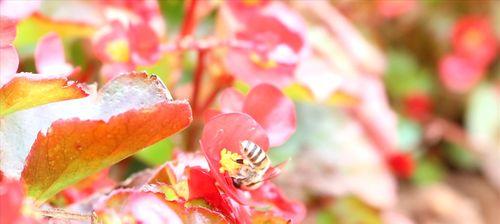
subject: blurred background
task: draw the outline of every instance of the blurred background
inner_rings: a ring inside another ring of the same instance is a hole
[[[293,75],[293,82],[281,88],[295,103],[297,114],[297,131],[285,144],[270,151],[272,161],[278,163],[291,158],[285,172],[275,180],[289,197],[303,201],[307,207],[306,223],[373,223],[492,224],[500,222],[500,109],[500,62],[499,57],[500,1],[492,0],[331,0],[288,0],[281,2],[304,20],[304,36],[308,50],[304,52]],[[23,8],[37,7],[36,14],[19,21],[15,45],[21,58],[19,71],[35,71],[34,51],[38,38],[54,30],[62,37],[68,61],[82,69],[70,79],[86,82],[97,82],[101,86],[119,69],[95,56],[96,31],[103,32],[109,12],[103,9],[143,7],[134,10],[148,22],[163,44],[172,43],[178,36],[185,13],[186,2],[178,0],[138,1],[96,1],[60,0],[26,1]],[[179,52],[165,52],[155,63],[147,65],[134,64],[124,69],[144,70],[158,75],[167,85],[176,98],[183,98],[191,89],[192,74],[196,66],[196,54],[187,50],[181,57]],[[160,164],[171,159],[173,150],[197,150],[185,144],[182,133],[150,147],[112,167],[109,174],[116,180],[122,180],[137,171]],[[202,0],[197,11],[198,25],[192,36],[201,39],[208,37],[224,38],[231,21],[220,7],[228,2],[219,0]],[[219,63],[220,52],[213,50],[207,72],[228,69]],[[231,85],[243,91],[248,91],[249,83],[237,77]],[[199,130],[202,118],[192,124]],[[0,7],[6,7],[7,1],[1,1]],[[66,21],[63,26],[52,21]],[[110,13],[117,18],[125,15]],[[212,85],[209,80],[202,85]]]

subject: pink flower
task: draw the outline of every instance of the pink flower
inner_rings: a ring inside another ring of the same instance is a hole
[[[59,36],[54,33],[49,33],[42,37],[38,43],[35,50],[35,64],[38,73],[52,77],[67,77],[72,74],[79,71],[79,68],[73,68],[73,66],[66,62],[62,42]],[[0,59],[0,86],[5,84],[18,75],[17,71],[19,64],[19,57],[16,49],[12,43],[16,36],[16,21],[3,17],[1,17],[0,28],[1,33],[0,40],[0,53],[2,56]]]
[[[242,223],[250,223],[250,215],[246,208],[236,203],[230,198],[226,195],[220,192],[217,187],[215,179],[211,176],[209,172],[199,167],[193,167],[189,169],[189,176],[188,180],[189,190],[189,200],[198,199],[203,199],[210,205],[214,208],[219,211],[231,220],[237,224],[238,220]]]
[[[295,131],[296,129],[296,118],[295,107],[292,101],[284,95],[280,90],[273,86],[268,84],[261,84],[251,89],[246,98],[244,95],[233,88],[229,88],[223,91],[220,96],[220,109],[222,113],[241,112],[248,114],[264,128],[269,139],[270,147],[278,146],[286,142]]]
[[[0,223],[4,224],[11,223],[21,223],[28,224],[41,223],[33,217],[28,216],[23,213],[23,206],[31,206],[31,204],[25,202],[26,197],[26,193],[23,185],[20,181],[16,180],[9,179],[0,172],[0,209],[1,213],[0,218]]]
[[[496,57],[498,50],[497,37],[496,39],[494,30],[490,22],[487,17],[475,16],[468,16],[460,19],[455,25],[453,29],[452,42],[455,51],[458,55],[469,58],[469,60],[473,61],[481,66],[486,66]]]
[[[418,2],[415,0],[406,0],[402,1],[392,0],[378,0],[377,3],[377,9],[378,13],[384,17],[384,18],[391,19],[399,17],[413,10],[417,7]]]
[[[413,93],[406,97],[405,98],[403,103],[404,105],[405,113],[411,118],[418,121],[424,121],[431,115],[433,108],[433,104],[432,100],[430,96],[424,93]]]
[[[234,0],[232,1],[225,1],[225,3],[229,8],[232,12],[236,19],[240,20],[243,23],[245,23],[252,20],[256,13],[260,13],[260,12],[264,7],[270,3],[270,0],[260,0],[252,1],[238,0]]]
[[[473,87],[480,81],[484,74],[484,67],[476,63],[470,59],[457,54],[450,54],[452,55],[447,55],[440,60],[439,65],[439,71],[440,79],[444,86],[449,90],[456,93],[464,93],[468,91]]]
[[[220,172],[221,164],[221,151],[224,149],[232,153],[241,154],[241,142],[246,140],[251,141],[260,147],[262,150],[267,151],[269,147],[269,141],[265,130],[254,120],[248,115],[240,113],[229,113],[215,116],[207,122],[203,130],[201,140],[200,139],[201,148],[206,158],[210,168],[210,172],[224,192],[239,203],[244,204],[249,204],[249,199],[244,195],[243,191],[235,187],[231,178],[227,172]]]
[[[136,23],[131,23],[126,25],[119,21],[114,20],[107,26],[101,29],[95,36],[93,41],[95,54],[105,65],[103,68],[103,72],[106,80],[110,80],[115,76],[122,72],[133,70],[136,65],[149,65],[154,63],[160,58],[160,42],[159,38],[152,28],[142,22]]]
[[[412,176],[414,172],[415,168],[415,162],[411,155],[409,154],[398,152],[396,152],[386,157],[387,163],[391,169],[393,173],[402,178],[408,178]]]
[[[281,87],[288,85],[292,81],[294,71],[301,55],[305,48],[305,26],[300,17],[281,4],[275,3],[261,9],[261,13],[254,13],[251,19],[242,24],[242,29],[235,32],[234,36],[238,40],[251,46],[250,48],[229,48],[226,58],[226,66],[230,73],[253,86],[257,85],[261,83],[266,83]],[[238,11],[232,13],[238,15]]]

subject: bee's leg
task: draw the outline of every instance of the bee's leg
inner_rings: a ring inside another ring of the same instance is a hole
[[[244,160],[242,159],[237,159],[235,162],[239,164],[244,164]]]
[[[231,178],[234,186],[237,188],[240,188],[242,184],[240,180],[241,179]]]

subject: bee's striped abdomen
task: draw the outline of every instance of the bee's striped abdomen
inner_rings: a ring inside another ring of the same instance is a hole
[[[242,153],[245,158],[250,162],[253,167],[259,170],[261,169],[266,170],[270,164],[270,162],[265,152],[259,146],[252,142],[247,140],[246,140],[241,143],[242,147]]]

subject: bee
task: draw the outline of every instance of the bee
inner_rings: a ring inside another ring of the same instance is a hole
[[[232,178],[234,186],[246,190],[253,190],[261,186],[264,181],[264,176],[266,172],[269,168],[271,164],[271,162],[264,150],[252,141],[246,140],[241,142],[241,147],[240,151],[243,158],[235,161],[242,165],[237,174]]]

